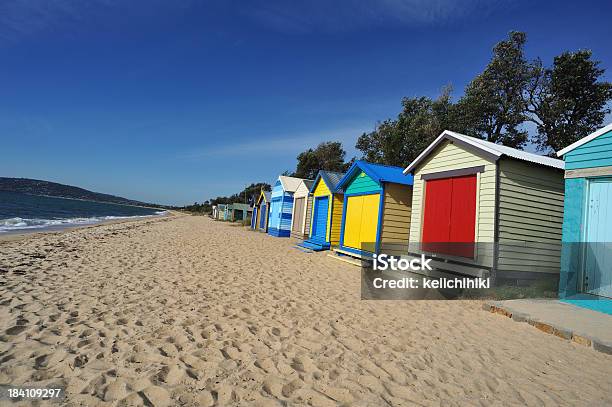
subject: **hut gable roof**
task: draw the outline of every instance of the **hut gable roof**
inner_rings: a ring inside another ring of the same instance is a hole
[[[279,180],[281,183],[283,190],[287,191],[288,192],[295,192],[299,186],[300,182],[304,179],[293,177],[285,176],[281,175],[280,177],[279,175]]]
[[[322,179],[330,190],[334,192],[342,192],[340,191],[336,191],[337,186],[344,176],[344,173],[328,171],[323,170],[319,170],[317,176],[312,184],[310,188],[310,192],[314,192],[318,182]]]
[[[334,192],[339,191],[346,186],[359,171],[363,171],[365,173],[373,180],[379,184],[385,182],[389,182],[406,185],[413,185],[413,177],[410,175],[404,175],[401,167],[390,166],[370,163],[362,160],[358,160],[352,165],[344,176],[338,183]]]
[[[265,191],[262,189],[258,198],[256,202],[256,205],[259,205],[262,201],[268,202],[270,201],[271,193],[270,191]]]
[[[302,180],[302,181],[308,190],[310,190],[313,185],[315,181],[311,180]]]
[[[611,131],[612,131],[612,122],[606,126],[600,129],[581,139],[557,152],[557,156],[560,157],[585,144]]]
[[[447,130],[445,130],[441,135],[436,138],[419,156],[404,169],[404,174],[410,173],[431,153],[445,140],[450,140],[470,149],[475,150],[496,161],[503,156],[544,166],[560,169],[565,169],[564,162],[561,160],[519,150],[461,134]]]
[[[250,210],[251,208],[251,206],[247,204],[241,203],[233,203],[232,206],[233,209],[244,210]]]

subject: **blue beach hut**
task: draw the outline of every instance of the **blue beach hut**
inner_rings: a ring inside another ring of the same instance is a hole
[[[254,206],[252,220],[252,229],[260,231],[267,232],[268,226],[268,210],[270,199],[270,192],[268,191],[261,190],[259,195],[256,200]]]
[[[561,263],[560,288],[560,298],[567,298],[580,294],[593,298],[612,298],[612,123],[561,150],[556,154],[565,160],[565,196],[563,226],[563,245]]]
[[[289,237],[291,230],[291,221],[293,205],[293,195],[301,183],[302,179],[293,177],[283,176],[279,176],[272,188],[269,211],[268,222],[268,234],[277,237]]]

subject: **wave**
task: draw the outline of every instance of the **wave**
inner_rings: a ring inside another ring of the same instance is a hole
[[[6,219],[0,219],[0,233],[13,231],[50,228],[57,227],[66,227],[82,225],[91,225],[110,220],[116,220],[138,218],[143,218],[167,215],[169,211],[157,211],[151,215],[119,216],[104,216],[84,218],[49,219],[30,219],[17,217]]]

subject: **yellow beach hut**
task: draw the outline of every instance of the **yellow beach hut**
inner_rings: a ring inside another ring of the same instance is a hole
[[[564,192],[564,163],[560,160],[514,149],[450,131],[445,131],[403,171],[414,176],[409,253],[415,255],[425,253],[433,258],[431,265],[439,269],[465,275],[512,281],[523,281],[550,277],[557,278],[559,273]]]
[[[370,163],[363,161],[356,161],[338,183],[333,193],[344,192],[342,219],[340,226],[339,246],[333,250],[339,254],[368,259],[372,258],[373,254],[384,253],[391,255],[397,255],[404,254],[407,250],[410,221],[412,190],[412,177],[403,175],[402,168]]]
[[[310,223],[312,204],[312,195],[309,191],[314,181],[303,179],[294,194],[294,201],[292,210],[291,227],[291,236],[300,239],[307,239],[310,228]]]
[[[297,245],[315,251],[319,251],[328,249],[339,244],[343,204],[343,191],[336,191],[336,187],[345,174],[342,173],[320,170],[315,180],[312,184],[310,190],[313,202],[308,239]]]

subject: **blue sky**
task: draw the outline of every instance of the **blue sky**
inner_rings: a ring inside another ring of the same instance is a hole
[[[397,115],[402,96],[437,95],[444,85],[452,84],[458,97],[467,83],[488,64],[492,46],[514,29],[528,32],[527,56],[542,58],[547,65],[561,51],[589,48],[606,69],[612,69],[611,31],[609,19],[612,9],[610,1],[591,2],[403,0],[335,1],[313,0],[297,2],[283,0],[249,1],[3,0],[0,6],[0,176],[26,177],[50,180],[151,202],[182,204],[239,191],[248,183],[262,181],[272,182],[281,171],[295,168],[297,153],[324,140],[341,140],[350,157],[359,153],[353,148],[358,135],[373,128],[376,122]]]

